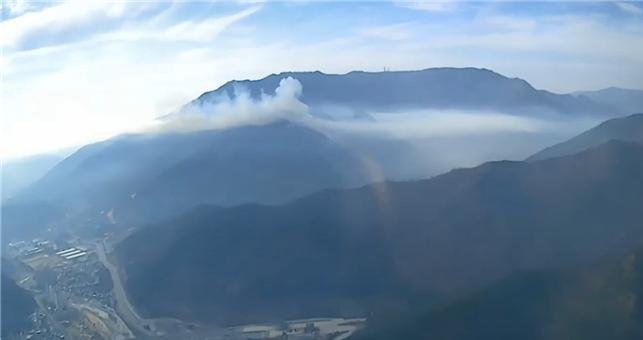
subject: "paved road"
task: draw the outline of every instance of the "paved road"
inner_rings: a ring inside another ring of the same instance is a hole
[[[107,258],[105,251],[104,244],[101,242],[96,243],[96,252],[100,260],[110,273],[113,284],[113,291],[116,302],[116,310],[118,314],[129,327],[144,335],[151,336],[156,335],[153,331],[154,322],[155,321],[143,318],[138,314],[130,302],[124,289],[119,270]]]

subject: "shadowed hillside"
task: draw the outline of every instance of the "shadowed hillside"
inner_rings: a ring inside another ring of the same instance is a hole
[[[494,162],[470,169],[457,170],[430,180],[407,182],[387,182],[358,189],[326,191],[280,207],[249,205],[222,210],[205,207],[155,227],[137,232],[118,246],[116,253],[127,274],[130,293],[141,309],[151,315],[168,315],[227,323],[300,316],[361,313],[371,312],[384,296],[391,305],[403,305],[414,296],[449,296],[477,289],[517,270],[554,267],[587,262],[610,253],[626,251],[643,243],[640,203],[643,198],[643,146],[618,142],[611,142],[576,155],[538,162]]]
[[[394,339],[485,340],[506,339],[543,340],[600,340],[604,339],[623,340],[643,339],[643,309],[640,302],[643,297],[643,251],[639,250],[620,257],[604,259],[591,265],[552,271],[528,272],[515,274],[467,297],[439,309],[400,316],[395,322],[383,319],[370,320],[371,327],[353,338],[357,340]]]
[[[112,211],[115,220],[144,221],[181,212],[198,204],[213,204],[226,206],[251,202],[259,202],[268,204],[281,203],[326,188],[361,185],[370,181],[360,158],[322,134],[306,127],[285,121],[281,121],[267,125],[238,127],[226,130],[215,130],[181,133],[126,135],[82,148],[52,169],[47,175],[16,198],[15,203],[38,201],[51,202],[66,209],[66,213]]]
[[[27,330],[30,325],[29,316],[35,311],[36,305],[29,293],[21,288],[10,278],[2,273],[1,278],[1,297],[2,309],[1,314],[2,318],[1,323],[1,336],[8,339],[10,335],[15,334]]]
[[[574,154],[607,142],[611,140],[615,140],[638,143],[643,143],[643,114],[636,114],[625,117],[609,120],[600,124],[600,125],[564,142],[549,147],[531,156],[526,160],[533,161]]]

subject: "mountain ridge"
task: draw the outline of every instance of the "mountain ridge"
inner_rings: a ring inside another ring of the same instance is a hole
[[[640,260],[643,250],[639,248],[625,254],[603,258],[586,265],[561,268],[556,270],[528,271],[515,273],[472,294],[437,308],[419,310],[387,320],[383,319],[371,320],[371,327],[353,337],[357,340],[368,339],[456,339],[460,340],[527,339],[531,340],[596,339],[634,340],[642,338],[643,330],[640,325],[643,315],[635,302],[643,293],[641,280],[643,269]]]
[[[518,270],[556,267],[584,263],[608,254],[618,253],[643,244],[643,232],[640,227],[638,202],[643,198],[643,146],[614,141],[575,155],[536,162],[494,162],[470,169],[455,170],[432,179],[408,182],[384,182],[355,189],[326,190],[281,206],[243,206],[209,212],[205,209],[137,232],[117,246],[116,255],[128,276],[127,285],[134,301],[151,315],[169,315],[190,319],[194,318],[226,324],[252,322],[262,319],[344,314],[351,315],[375,311],[384,298],[393,306],[403,308],[418,296],[444,297],[473,290]],[[164,241],[147,250],[156,255],[149,257],[140,253],[141,245],[151,234]],[[171,296],[174,305],[164,304],[160,296]],[[231,311],[223,317],[220,310]],[[192,249],[187,254],[179,249]]]
[[[527,161],[533,161],[573,154],[604,143],[611,140],[618,140],[628,142],[643,143],[643,113],[629,115],[625,117],[616,118],[605,121],[595,127],[580,134],[566,141],[550,146],[527,158]]]
[[[202,94],[188,105],[201,105],[208,102],[213,104],[222,98],[234,99],[236,89],[245,89],[254,100],[260,98],[262,93],[273,94],[281,78],[290,77],[297,79],[303,86],[303,93],[301,101],[310,106],[313,113],[319,110],[324,111],[324,105],[346,106],[358,112],[373,110],[424,109],[475,109],[498,110],[520,115],[553,114],[574,114],[612,116],[619,114],[611,108],[595,102],[585,97],[578,97],[568,94],[557,94],[544,90],[537,90],[522,78],[510,78],[488,69],[471,67],[465,68],[441,67],[418,70],[372,72],[354,71],[343,74],[328,74],[317,71],[311,72],[285,72],[274,74],[255,80],[237,80],[229,81],[216,89]],[[363,88],[369,88],[368,94],[363,92]]]
[[[369,181],[370,175],[364,169],[363,161],[354,155],[353,151],[333,141],[320,132],[296,123],[280,120],[270,124],[245,126],[223,130],[210,130],[186,133],[166,133],[150,135],[126,135],[84,147],[58,164],[40,179],[7,204],[38,202],[52,202],[70,213],[94,212],[92,219],[100,224],[113,223],[104,214],[112,210],[116,220],[144,222],[147,217],[170,216],[198,204],[207,203],[227,206],[249,202],[280,203],[328,187],[343,187],[363,184]],[[15,226],[11,219],[6,225]]]
[[[571,93],[576,96],[582,96],[598,103],[611,107],[620,112],[624,115],[629,114],[633,114],[639,112],[643,112],[643,90],[639,89],[628,89],[613,86],[593,91],[580,91]]]

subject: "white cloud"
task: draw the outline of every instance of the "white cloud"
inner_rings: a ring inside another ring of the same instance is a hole
[[[25,42],[29,37],[34,37],[44,32],[49,33],[77,27],[90,24],[100,18],[115,18],[121,16],[125,10],[126,2],[119,2],[70,0],[49,7],[45,7],[38,11],[28,12],[22,15],[0,22],[0,46],[12,48],[18,46]]]
[[[632,2],[618,2],[616,3],[615,3],[617,7],[626,12],[631,14],[638,15],[639,15],[643,14],[643,10],[634,3]]]
[[[214,45],[200,44],[201,48],[186,47],[184,42],[197,43],[215,41],[226,28],[256,12],[261,7],[252,7],[228,15],[195,19],[172,20],[168,9],[145,20],[119,25],[114,31],[103,33],[94,32],[76,41],[46,45],[34,49],[6,51],[1,61],[3,75],[2,104],[3,123],[0,127],[0,159],[60,149],[106,138],[119,133],[138,130],[146,126],[158,116],[172,111],[180,104],[224,80],[219,73],[231,78],[238,68],[231,68],[229,72],[221,70],[220,57],[208,61],[209,54],[188,52],[201,49],[209,51],[217,50]],[[105,9],[96,4],[75,7],[73,13],[63,14],[71,22],[61,23],[54,15],[71,5],[67,2],[38,12],[30,12],[14,19],[28,18],[21,21],[13,21],[10,26],[12,34],[2,36],[18,46],[32,34],[51,24],[53,28],[58,26],[85,25],[82,15],[99,16],[104,14],[91,14]],[[110,15],[119,16],[120,10],[111,7]]]
[[[433,12],[443,12],[450,11],[454,10],[457,6],[457,1],[452,1],[445,0],[441,1],[394,1],[395,4],[401,7],[414,10]]]
[[[104,41],[125,41],[140,42],[145,40],[164,41],[207,42],[213,40],[226,29],[235,23],[257,12],[262,6],[255,6],[227,16],[213,17],[197,20],[187,20],[165,27],[156,23],[149,25],[139,25],[135,27],[127,27],[120,30],[99,35],[96,39]]]
[[[457,31],[451,34],[427,34],[427,43],[437,48],[448,49],[466,48],[499,53],[519,54],[525,60],[545,57],[549,59],[555,56],[562,64],[566,59],[574,63],[593,63],[600,64],[604,63],[621,64],[640,64],[643,59],[643,32],[640,28],[634,28],[630,31],[608,25],[593,17],[575,16],[546,16],[540,18],[534,27],[526,20],[518,20],[513,24],[502,24],[506,27],[515,26],[515,29],[485,29],[476,34],[471,34],[467,31]],[[477,24],[489,25],[487,21],[483,20]],[[433,27],[428,27],[427,30],[440,29]],[[496,27],[497,23],[491,23],[492,27]],[[502,18],[501,22],[509,21]]]
[[[33,4],[26,0],[4,0],[0,5],[0,7],[5,7],[8,11],[9,17],[17,16],[31,9]]]
[[[370,37],[381,39],[392,40],[408,40],[413,35],[411,30],[412,26],[410,23],[402,23],[390,25],[368,27],[358,31],[365,36]]]
[[[162,33],[162,36],[169,39],[199,41],[210,41],[228,27],[233,24],[257,12],[261,7],[257,6],[246,9],[234,14],[213,20],[211,19],[207,19],[196,22],[184,22],[173,26],[169,28]]]
[[[0,22],[0,46],[11,49],[20,48],[27,43],[44,39],[45,46],[61,44],[61,42],[51,42],[47,40],[49,36],[59,34],[54,39],[66,39],[69,34],[82,34],[83,29],[87,31],[88,37],[82,37],[80,41],[85,42],[89,39],[105,41],[134,41],[141,42],[141,40],[204,42],[211,41],[227,28],[237,22],[257,12],[262,6],[253,6],[228,15],[195,19],[188,19],[167,23],[167,16],[172,14],[173,10],[184,4],[162,4],[166,10],[148,20],[137,21],[129,23],[126,19],[135,17],[140,14],[155,8],[156,4],[143,2],[109,1],[91,1],[69,0],[64,2]],[[106,29],[101,25],[111,21],[118,24],[116,29]],[[36,46],[29,46],[29,48],[39,47],[36,42]]]
[[[485,16],[479,21],[488,28],[507,30],[516,30],[525,31],[532,30],[538,26],[536,20],[525,18],[520,18],[511,16],[503,15],[495,15],[491,16]]]
[[[289,70],[298,71],[320,70],[329,73],[344,73],[355,69],[377,71],[385,66],[393,70],[448,66],[461,67],[472,66],[489,68],[508,76],[525,78],[537,87],[563,92],[582,89],[615,86],[643,88],[643,37],[640,27],[611,26],[592,16],[538,17],[535,28],[531,19],[491,13],[447,28],[439,21],[418,21],[418,13],[392,8],[412,16],[399,24],[380,24],[375,20],[368,20],[370,27],[350,26],[337,28],[341,35],[311,36],[294,23],[289,28],[265,33],[260,19],[253,23],[257,29],[244,25],[245,30],[224,30],[257,13],[259,7],[239,5],[237,12],[220,12],[205,19],[202,12],[181,17],[183,7],[191,4],[179,3],[145,20],[122,20],[132,8],[112,10],[119,25],[63,44],[51,44],[29,50],[6,51],[1,66],[4,74],[0,152],[6,155],[22,155],[81,144],[120,133],[143,128],[157,117],[173,111],[181,104],[232,79],[257,79],[270,74]],[[39,32],[65,27],[86,27],[83,15],[100,19],[108,15],[88,4],[62,16],[75,24],[65,23],[51,15],[52,8],[67,5],[63,3],[39,11],[28,12],[0,23],[0,34],[18,46]],[[18,25],[14,20],[38,13],[37,18]],[[9,22],[17,34],[3,35]],[[16,32],[15,25],[25,28]]]

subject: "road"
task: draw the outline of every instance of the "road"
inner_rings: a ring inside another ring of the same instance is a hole
[[[100,243],[96,243],[96,252],[99,259],[108,270],[110,274],[113,284],[113,291],[116,302],[116,312],[131,329],[135,329],[138,333],[149,336],[153,336],[156,335],[154,331],[154,320],[151,320],[143,318],[137,313],[128,298],[123,285],[118,268],[111,263],[107,258],[104,245],[101,241]]]
[[[113,292],[116,303],[115,310],[120,317],[132,331],[145,338],[156,338],[170,335],[184,337],[198,326],[191,323],[188,328],[182,321],[174,318],[144,318],[139,315],[130,301],[126,293],[118,268],[107,259],[104,242],[96,242],[95,247],[99,259],[108,270],[110,274],[113,284]]]

